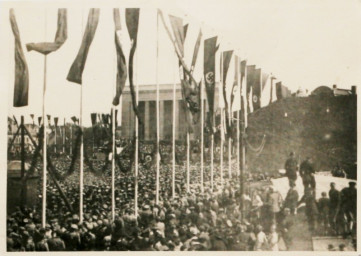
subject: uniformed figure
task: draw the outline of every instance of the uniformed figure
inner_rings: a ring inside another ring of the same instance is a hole
[[[330,201],[329,206],[329,222],[332,229],[335,233],[337,235],[339,234],[340,230],[340,225],[342,222],[342,218],[340,215],[340,204],[341,202],[340,193],[336,188],[336,184],[333,182],[330,183],[329,197]]]
[[[321,235],[326,235],[328,234],[329,220],[329,210],[330,200],[331,199],[327,198],[327,194],[326,192],[322,192],[321,195],[322,196],[318,201],[319,218],[319,222],[322,230],[319,231],[323,234]]]
[[[356,219],[356,212],[357,196],[356,183],[354,182],[349,182],[349,187],[345,188],[341,190],[341,208],[343,212],[346,223],[345,224],[344,232],[344,236],[349,235],[351,235],[352,231],[354,231]]]
[[[305,214],[306,214],[310,232],[313,233],[314,233],[316,225],[316,222],[318,214],[318,209],[317,204],[312,188],[307,187],[305,193],[301,199],[298,203],[298,206],[303,203],[305,203]]]
[[[285,199],[284,206],[285,207],[289,208],[291,214],[293,215],[297,214],[297,204],[299,199],[299,195],[295,187],[297,186],[293,183],[292,183],[288,192]]]
[[[300,168],[300,175],[302,178],[305,191],[306,191],[306,188],[311,187],[314,193],[315,193],[316,184],[314,174],[315,174],[315,170],[311,161],[311,158],[307,156],[306,160],[301,163]]]
[[[292,185],[290,184],[295,184],[295,183],[297,179],[297,175],[298,165],[295,157],[295,153],[291,151],[290,156],[287,160],[285,164],[286,176],[288,177],[290,186]]]

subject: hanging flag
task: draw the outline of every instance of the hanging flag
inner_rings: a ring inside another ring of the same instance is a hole
[[[58,121],[58,117],[54,117],[54,123],[55,127],[57,127]]]
[[[17,127],[18,125],[18,123],[16,118],[13,114],[13,119],[16,125]]]
[[[43,54],[46,55],[57,50],[63,45],[67,38],[67,9],[63,8],[59,8],[61,9],[58,9],[58,13],[57,30],[54,42],[29,43],[27,44],[26,45],[28,51],[32,51],[33,50]]]
[[[232,86],[231,97],[231,106],[230,108],[232,112],[233,110],[233,105],[236,95],[236,93],[238,89],[238,80],[239,58],[240,57],[236,56],[234,58],[235,64],[234,81]]]
[[[223,61],[222,76],[223,79],[222,80],[223,86],[222,84],[223,94],[223,98],[225,111],[225,115],[226,133],[229,135],[227,136],[231,136],[231,127],[229,123],[229,104],[227,99],[226,88],[226,80],[229,68],[229,65],[232,57],[233,51],[233,50],[229,51],[222,52],[223,58],[222,56]]]
[[[100,9],[98,8],[91,8],[88,15],[88,19],[84,35],[83,36],[82,43],[78,53],[68,73],[67,80],[75,83],[82,84],[82,75],[89,50],[91,44],[93,40],[97,27],[99,19]]]
[[[30,116],[34,124],[34,114],[30,114]]]
[[[38,123],[40,127],[42,121],[42,117],[38,117]]]
[[[216,53],[220,45],[217,46],[217,37],[213,37],[208,39],[204,40],[204,64],[203,69],[204,73],[205,87],[207,96],[209,112],[208,125],[209,129],[213,134],[214,129],[213,125],[214,123],[213,118],[214,120],[214,108],[215,86],[215,63]]]
[[[95,113],[91,113],[91,119],[92,125],[93,127],[96,123],[97,119],[97,114]]]
[[[198,35],[194,50],[191,66],[191,69],[190,70],[192,74],[193,74],[193,73],[197,59],[200,46],[202,37],[202,31],[200,30]]]
[[[261,103],[262,79],[262,75],[261,69],[255,69],[254,82],[254,83],[252,86],[252,97],[253,109],[254,111],[260,108],[261,107]]]
[[[117,65],[116,86],[116,94],[113,100],[113,104],[114,106],[118,106],[119,104],[119,100],[124,88],[126,81],[127,77],[127,73],[126,60],[123,51],[122,46],[121,39],[123,35],[121,25],[120,17],[119,8],[114,8],[113,10],[113,14],[115,29],[115,42],[117,58]]]
[[[126,11],[126,23],[130,39],[131,39],[131,47],[130,51],[128,64],[129,82],[132,100],[133,108],[134,112],[137,117],[139,122],[142,122],[141,119],[138,109],[137,103],[136,100],[136,94],[134,86],[133,75],[133,68],[134,70],[133,63],[134,55],[136,50],[137,42],[138,31],[139,19],[139,15],[140,9],[138,8],[127,8]]]
[[[186,65],[183,58],[184,56],[184,43],[187,27],[183,26],[183,22],[181,18],[169,15],[170,22],[173,30],[174,40],[168,27],[166,26],[162,12],[158,10],[163,24],[166,30],[169,37],[174,45],[175,51],[179,60],[180,67],[179,67],[181,83],[182,93],[182,97],[186,105],[187,110],[186,113],[187,126],[188,132],[192,133],[193,131],[192,124],[198,123],[200,110],[200,85],[196,81],[193,76],[191,71]],[[197,50],[197,42],[194,50],[193,59],[196,60],[199,49],[199,46]]]
[[[246,128],[247,126],[247,117],[248,113],[247,111],[248,107],[247,94],[247,68],[246,70],[247,65],[247,61],[246,60],[242,60],[240,64],[240,75],[241,75],[240,79],[240,83],[241,105],[241,111],[242,113],[241,118]]]
[[[260,107],[265,107],[269,105],[271,93],[271,77],[269,74],[262,72],[261,73],[261,88],[262,88],[260,100]]]
[[[277,82],[276,85],[276,90],[277,100],[279,100],[283,98],[284,98],[283,91],[282,92],[283,87],[282,89],[283,86],[281,81],[279,82]]]
[[[29,77],[29,73],[27,64],[21,43],[19,31],[16,20],[14,10],[11,8],[9,13],[11,26],[12,30],[15,40],[15,73],[14,92],[13,107],[19,107],[28,106]]]
[[[249,65],[246,67],[247,79],[247,103],[248,109],[247,107],[247,112],[250,113],[253,111],[253,102],[251,98],[252,96],[251,91],[253,91],[253,86],[255,78],[255,65]]]

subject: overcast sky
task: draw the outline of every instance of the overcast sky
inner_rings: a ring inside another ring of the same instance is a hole
[[[168,3],[158,1],[139,3],[141,8],[138,41],[136,78],[139,84],[155,84],[156,56],[156,7],[160,7],[166,15],[170,13],[182,17],[185,23],[189,23],[189,31],[185,44],[185,61],[190,64],[194,46],[199,28],[203,29],[203,39],[218,35],[221,50],[233,50],[243,59],[247,59],[249,64],[254,64],[263,71],[274,75],[294,92],[300,87],[311,90],[319,86],[336,84],[342,88],[349,88],[353,85],[361,85],[361,1],[307,0],[298,1],[278,0],[221,0],[181,0]],[[68,7],[68,39],[58,51],[48,55],[46,105],[48,114],[62,118],[79,114],[80,85],[66,81],[67,73],[79,49],[87,18],[89,7],[101,5],[73,4],[45,4],[32,3],[3,4],[0,15],[0,33],[1,43],[0,54],[1,94],[6,103],[1,105],[8,109],[7,114],[19,116],[23,113],[29,122],[29,114],[41,115],[43,76],[43,56],[39,53],[26,51],[25,44],[30,42],[53,41],[55,36],[58,7]],[[91,46],[83,75],[83,87],[84,119],[85,125],[90,124],[90,112],[108,112],[111,106],[116,70],[116,59],[114,41],[114,26],[112,12],[112,7],[120,7],[125,45],[129,44],[129,37],[125,26],[124,7],[134,7],[134,2],[124,1],[124,5],[119,6],[119,2],[102,2],[100,19],[93,43]],[[29,67],[30,76],[29,107],[12,108],[14,80],[14,40],[9,21],[9,6],[14,8],[26,59]],[[177,64],[172,46],[161,23],[159,26],[160,35],[159,46],[159,83],[179,82]],[[203,47],[201,47],[195,72],[196,79],[201,79],[203,63]],[[129,47],[125,47],[128,56]],[[229,75],[233,78],[232,69]]]

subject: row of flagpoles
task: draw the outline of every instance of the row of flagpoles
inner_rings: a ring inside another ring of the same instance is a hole
[[[202,194],[204,190],[204,134],[205,120],[204,116],[205,106],[204,98],[208,98],[208,108],[210,116],[208,125],[211,131],[211,143],[210,147],[211,163],[210,188],[214,190],[214,152],[215,142],[214,130],[216,125],[214,110],[214,91],[216,87],[215,74],[215,59],[217,48],[217,36],[204,40],[204,64],[203,77],[199,83],[193,78],[193,72],[201,42],[202,30],[198,36],[190,69],[184,61],[184,43],[188,25],[184,26],[181,18],[169,16],[170,23],[173,31],[173,35],[166,23],[162,12],[158,9],[157,14],[156,61],[156,126],[157,130],[156,143],[156,205],[160,200],[160,135],[159,54],[159,35],[160,23],[162,23],[173,46],[178,65],[183,101],[186,107],[187,132],[186,137],[186,190],[190,193],[190,135],[193,131],[192,124],[198,122],[199,115],[201,124],[200,147],[200,187]],[[115,139],[117,106],[121,106],[121,97],[127,78],[129,78],[133,107],[135,114],[135,162],[134,167],[135,189],[135,215],[138,215],[138,197],[139,125],[142,121],[138,113],[139,91],[137,77],[137,36],[140,10],[136,8],[127,8],[125,12],[126,22],[131,43],[130,54],[127,67],[120,36],[122,31],[119,10],[115,8],[113,13],[115,29],[114,33],[116,50],[116,59],[117,74],[114,82],[115,92],[111,110],[112,139],[111,184],[112,193],[111,214],[113,221],[115,217],[115,162],[116,150]],[[242,173],[245,167],[245,148],[243,138],[247,124],[248,102],[253,101],[259,103],[259,99],[249,99],[249,88],[246,84],[248,68],[245,61],[242,61],[235,55],[235,83],[233,87],[238,87],[239,94],[235,95],[232,87],[231,101],[228,105],[225,87],[227,74],[233,51],[228,51],[220,53],[220,86],[225,104],[220,113],[220,132],[221,136],[220,157],[220,176],[221,186],[224,185],[223,157],[224,153],[224,134],[228,133],[228,178],[232,179],[232,139],[230,135],[234,118],[232,109],[233,97],[239,98],[242,117],[238,109],[236,118],[237,138],[237,170],[236,174],[240,177],[241,189],[243,189]],[[79,51],[68,73],[67,80],[80,85],[80,111],[79,124],[81,131],[79,180],[80,200],[79,213],[81,222],[83,221],[84,155],[83,120],[83,91],[82,74],[85,67],[87,55],[96,31],[100,13],[99,9],[93,8],[89,10],[88,19]],[[27,67],[13,10],[10,10],[10,20],[15,39],[15,53],[16,61],[15,72],[14,107],[27,106],[28,88]],[[54,42],[27,43],[27,51],[33,50],[44,55],[44,64],[42,117],[44,121],[46,114],[47,56],[60,48],[67,38],[67,9],[58,9],[58,27]],[[172,197],[175,197],[175,182],[176,158],[175,149],[176,127],[176,72],[174,69],[172,124]],[[46,122],[43,122],[44,131],[43,138],[43,175],[42,198],[42,225],[45,226],[46,222],[47,151]],[[199,99],[194,99],[191,95],[199,95]]]

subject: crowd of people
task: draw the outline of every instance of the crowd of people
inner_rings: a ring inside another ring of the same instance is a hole
[[[155,167],[148,168],[140,167],[138,181],[138,216],[134,215],[134,177],[133,172],[122,173],[116,166],[115,203],[115,217],[112,221],[111,206],[110,167],[101,176],[97,176],[86,168],[84,179],[84,219],[80,222],[79,209],[79,160],[77,160],[73,173],[59,184],[73,208],[71,212],[61,197],[53,182],[49,180],[47,191],[47,222],[44,228],[41,224],[41,195],[38,203],[32,207],[19,207],[7,217],[7,251],[112,251],[135,250],[147,251],[238,250],[242,251],[265,250],[291,250],[293,245],[293,230],[299,207],[302,203],[306,204],[305,211],[311,229],[311,216],[318,221],[320,226],[328,226],[330,222],[325,220],[323,213],[328,211],[328,221],[333,216],[339,216],[343,214],[355,222],[355,206],[341,201],[347,197],[356,197],[354,186],[340,192],[334,187],[329,192],[329,201],[326,196],[316,202],[311,185],[300,201],[294,182],[290,182],[290,189],[285,199],[269,181],[270,177],[260,171],[255,173],[246,172],[244,179],[247,183],[242,197],[239,180],[233,172],[234,178],[227,177],[227,170],[221,180],[218,164],[214,170],[214,189],[210,185],[210,168],[206,165],[204,181],[205,189],[201,193],[199,163],[193,163],[191,170],[191,185],[187,192],[186,167],[182,165],[177,166],[175,196],[172,195],[171,166],[161,164],[159,204],[155,200]],[[54,165],[59,172],[66,172],[71,157],[63,157],[53,158]],[[101,169],[103,162],[93,162],[94,169]],[[336,197],[339,201],[337,213],[333,212]],[[313,211],[314,202],[318,212]],[[39,186],[39,196],[41,189],[41,180]],[[41,162],[37,168],[41,171]],[[354,231],[355,224],[349,231]],[[235,163],[232,169],[236,170]]]

